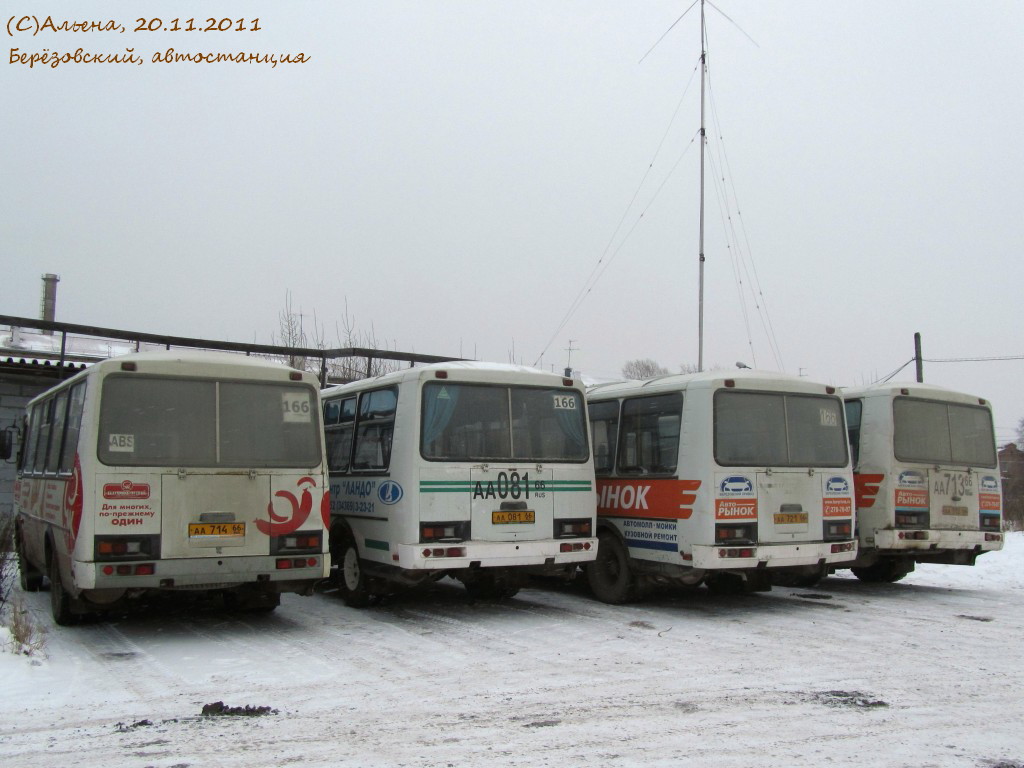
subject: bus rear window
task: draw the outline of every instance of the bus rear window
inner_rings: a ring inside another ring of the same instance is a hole
[[[843,467],[848,461],[847,436],[843,428],[842,403],[837,397],[798,394],[741,392],[721,390],[714,395],[714,446],[716,463],[723,466],[803,467]]]
[[[986,467],[996,467],[995,440],[990,412],[985,407],[901,397],[896,397],[893,402],[894,434],[894,456],[901,461],[935,464],[951,464]]]
[[[574,390],[437,382],[428,382],[423,389],[423,410],[421,434],[421,454],[428,460],[451,461],[560,461],[583,462],[589,458],[583,397]]]
[[[320,463],[319,419],[315,391],[310,387],[273,383],[134,376],[109,376],[102,386],[98,455],[103,464],[131,466],[232,467],[312,467]]]

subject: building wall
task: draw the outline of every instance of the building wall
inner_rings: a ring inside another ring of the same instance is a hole
[[[0,429],[17,428],[21,421],[26,405],[31,398],[56,383],[56,379],[50,380],[36,376],[22,376],[11,374],[0,375]],[[13,513],[13,485],[16,478],[16,458],[19,446],[17,432],[14,439],[14,453],[8,461],[0,461],[0,523]]]

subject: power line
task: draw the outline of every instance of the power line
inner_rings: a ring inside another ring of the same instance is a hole
[[[934,363],[974,362],[1000,361],[1019,360],[1024,360],[1024,355],[1010,355],[1008,356],[974,357],[954,358],[922,358],[923,362]]]

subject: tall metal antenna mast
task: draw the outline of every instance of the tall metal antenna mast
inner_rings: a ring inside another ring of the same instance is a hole
[[[705,136],[705,79],[706,65],[704,0],[700,0],[700,13],[701,55],[700,59],[701,77],[700,142],[701,146],[700,163],[700,193],[699,216],[699,278],[698,361],[697,365],[698,371],[703,371],[703,336],[704,314],[704,268],[705,264],[704,245],[704,186],[706,137]]]

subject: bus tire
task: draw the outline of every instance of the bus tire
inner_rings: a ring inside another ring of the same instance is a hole
[[[20,530],[16,537],[17,558],[19,570],[19,581],[22,590],[26,592],[38,592],[41,588],[43,584],[43,573],[30,563],[24,551],[24,546]]]
[[[356,543],[350,538],[346,537],[341,542],[336,556],[332,555],[337,563],[337,583],[345,604],[350,607],[361,608],[369,606],[372,601],[372,595],[369,589],[364,569],[361,563]]]
[[[611,604],[622,604],[636,599],[636,583],[630,566],[628,551],[617,536],[606,531],[599,534],[596,559],[587,565],[587,578],[591,591],[600,601]]]
[[[850,569],[859,580],[869,583],[893,583],[902,579],[909,573],[914,570],[914,563],[903,558],[880,558],[876,563],[866,567],[855,567]]]
[[[72,609],[72,598],[63,585],[60,570],[58,557],[56,553],[51,553],[49,568],[51,613],[56,624],[63,626],[71,626],[77,622],[78,616]]]

